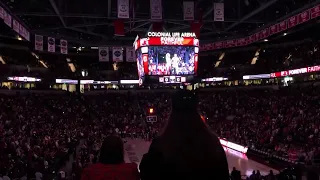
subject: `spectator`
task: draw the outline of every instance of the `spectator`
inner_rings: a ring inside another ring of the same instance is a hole
[[[241,180],[241,175],[240,171],[236,170],[236,169],[234,166],[233,169],[231,173],[232,180]]]
[[[144,155],[140,165],[141,176],[142,180],[148,180],[165,179],[169,177],[173,179],[214,179],[218,176],[220,180],[225,180],[229,179],[228,166],[225,154],[223,149],[219,142],[218,138],[214,136],[203,122],[197,112],[196,103],[196,98],[188,93],[180,93],[173,99],[172,112],[169,121],[163,133],[158,138],[154,139],[149,149],[148,153]]]
[[[112,136],[108,136],[104,141],[101,148],[100,153],[99,163],[91,165],[83,171],[81,179],[83,180],[96,179],[107,180],[111,179],[128,180],[139,180],[139,173],[136,164],[132,163],[124,163],[124,151],[123,144],[122,140],[118,137]]]

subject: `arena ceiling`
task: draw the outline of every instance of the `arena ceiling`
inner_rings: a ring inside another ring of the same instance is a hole
[[[131,18],[125,21],[125,37],[114,36],[113,20],[117,19],[117,0],[94,0],[90,1],[78,0],[8,0],[0,0],[0,5],[4,6],[12,14],[27,26],[32,33],[68,40],[69,44],[76,46],[123,45],[131,45],[137,34],[143,35],[152,28],[152,22],[149,17],[150,15],[149,0],[130,0],[130,14]],[[308,5],[313,4],[320,3],[320,0],[224,0],[225,6],[225,22],[213,22],[213,2],[224,2],[216,0],[195,0],[195,9],[203,13],[196,13],[196,19],[200,19],[199,14],[202,14],[203,24],[200,38],[201,42],[208,42],[223,38],[229,38],[233,36],[243,36],[254,30],[263,26],[288,17],[306,9]],[[183,21],[182,4],[183,0],[163,0],[162,4],[163,8],[163,31],[190,31],[190,22]],[[12,35],[12,30],[8,30],[7,34]]]

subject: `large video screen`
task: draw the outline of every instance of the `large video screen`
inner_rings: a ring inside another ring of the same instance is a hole
[[[195,58],[198,58],[197,54],[195,54],[195,48],[199,48],[198,47],[188,46],[149,46],[148,49],[148,55],[149,75],[194,75],[195,73]]]

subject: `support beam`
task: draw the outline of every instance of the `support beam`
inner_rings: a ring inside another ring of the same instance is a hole
[[[183,26],[179,26],[181,27],[172,28],[167,31],[170,32],[174,32],[182,30],[188,29],[191,27]]]
[[[236,34],[233,32],[219,31],[212,31],[214,32],[202,33],[201,32],[201,36],[206,36],[218,34],[225,34],[223,35],[232,34]]]
[[[148,29],[145,34],[146,37],[148,35],[146,34],[152,30],[152,25],[151,23]]]
[[[115,20],[119,18],[113,17],[108,18],[108,17],[95,14],[60,14],[61,17],[68,18],[83,18],[96,19]],[[34,17],[32,16],[39,17],[58,17],[58,15],[49,13],[40,13],[32,12],[26,13],[20,12],[22,13],[15,13],[15,15],[20,16],[27,16]],[[134,23],[150,21],[151,23],[150,18],[146,17],[144,18],[130,18],[125,21],[125,23],[130,23],[134,22]],[[188,26],[184,23],[186,22],[182,19],[163,19],[164,22],[177,23],[180,25]],[[252,20],[250,21],[244,21],[241,23],[252,23],[256,24],[257,23],[262,24],[266,22],[259,20],[261,21],[256,20]],[[234,19],[225,19],[224,23],[225,22],[230,23],[238,22],[240,20]],[[215,21],[211,20],[203,20],[204,23],[212,23]]]
[[[279,0],[271,0],[269,1],[263,5],[261,6],[257,9],[246,15],[237,22],[236,22],[232,24],[226,28],[226,31],[228,31],[240,24],[251,17],[267,8],[277,2]]]
[[[136,26],[132,28],[129,28],[125,33],[132,31],[134,31],[139,28],[149,24],[151,22],[143,22],[145,23],[141,23],[141,24]]]
[[[65,29],[68,29],[79,32],[86,34],[93,35],[91,36],[96,36],[100,37],[105,40],[109,40],[109,38],[108,37],[104,35],[99,33],[93,33],[95,32],[86,31],[78,28],[74,28],[68,27]]]
[[[66,24],[57,7],[54,1],[55,0],[49,0],[50,3],[56,14],[59,18],[63,26],[66,27]]]
[[[204,13],[202,18],[204,19],[210,14],[211,14],[214,8],[214,7],[213,3],[212,6],[209,10]]]
[[[111,17],[111,12],[112,0],[108,0],[108,4],[107,7],[108,5],[107,9],[107,13],[109,18]]]

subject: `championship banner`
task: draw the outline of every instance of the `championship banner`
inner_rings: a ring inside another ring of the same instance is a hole
[[[102,62],[108,62],[109,60],[109,48],[107,47],[99,47],[99,61]]]
[[[18,34],[20,30],[20,23],[14,19],[13,19],[12,23],[13,21],[13,30],[17,32]]]
[[[129,0],[118,0],[118,18],[127,18],[125,19],[129,18]]]
[[[283,21],[279,23],[278,22],[279,29],[278,27],[278,32],[284,31],[287,30],[287,21]]]
[[[12,27],[12,18],[10,14],[8,14],[5,10],[4,12],[4,20],[5,24],[9,26],[10,27]]]
[[[316,18],[320,16],[320,5],[318,5],[310,9],[311,19],[312,19]]]
[[[4,10],[0,5],[0,18],[3,19],[4,19]]]
[[[27,40],[30,41],[30,32],[27,30],[20,24],[19,30],[19,34]]]
[[[298,15],[298,23],[300,24],[306,22],[310,20],[310,12],[309,11],[305,11],[301,13]]]
[[[185,1],[183,2],[184,14],[184,20],[194,20],[194,2],[192,1]]]
[[[154,20],[162,20],[162,0],[150,0],[150,9],[151,19]]]
[[[43,51],[43,36],[39,35],[35,35],[35,50],[42,51]]]
[[[123,62],[123,48],[121,47],[113,47],[112,51],[113,53],[112,52],[113,56],[112,56],[113,58],[113,62]]]
[[[129,62],[135,62],[136,60],[135,55],[135,51],[133,47],[126,47],[126,61]]]
[[[67,40],[62,40],[61,38],[60,43],[60,50],[61,54],[68,54],[68,45]]]
[[[224,21],[224,3],[214,3],[214,21]]]
[[[288,21],[288,28],[291,28],[297,25],[298,23],[298,16],[292,16],[294,17],[290,17]]]
[[[30,33],[26,28],[25,30],[25,34],[24,38],[28,41],[30,41]]]
[[[271,26],[270,27],[270,35],[272,35],[278,33],[278,26],[277,25],[273,25]]]
[[[55,38],[49,37],[48,38],[48,52],[55,52]]]

